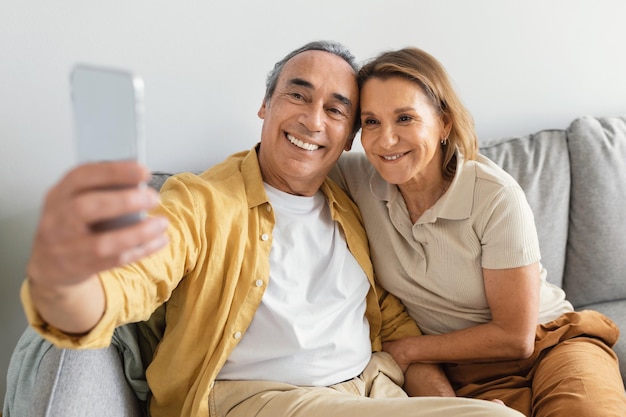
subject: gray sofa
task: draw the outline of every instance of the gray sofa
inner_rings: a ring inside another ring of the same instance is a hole
[[[547,130],[526,136],[506,138],[482,142],[480,151],[514,176],[525,191],[535,215],[543,258],[549,281],[563,287],[575,308],[598,310],[613,319],[622,330],[626,332],[626,221],[622,219],[626,206],[626,117],[609,117],[603,118],[583,117],[573,121],[566,130]],[[139,416],[138,402],[131,393],[145,388],[145,381],[140,381],[128,370],[134,367],[128,360],[129,355],[114,347],[89,353],[60,351],[40,341],[36,349],[32,349],[34,333],[27,330],[14,354],[8,376],[9,391],[5,400],[4,417],[62,416],[66,417],[81,416]],[[626,382],[626,334],[614,348],[619,356],[622,377]],[[155,173],[151,185],[158,189],[170,174]],[[96,374],[97,392],[91,385]]]

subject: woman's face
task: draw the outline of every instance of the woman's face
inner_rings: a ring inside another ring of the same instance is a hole
[[[447,136],[449,126],[444,125],[443,119],[417,84],[401,77],[394,77],[384,80],[373,78],[365,82],[362,88],[360,97],[362,126],[361,141],[367,157],[381,175],[387,182],[400,185],[410,182],[439,181],[442,174],[442,153],[440,141]]]

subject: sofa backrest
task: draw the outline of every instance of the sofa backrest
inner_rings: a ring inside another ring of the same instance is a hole
[[[174,175],[174,173],[167,172],[161,171],[153,171],[150,179],[148,183],[148,185],[158,191],[160,190],[164,183],[170,176]]]
[[[567,130],[570,157],[572,183],[569,232],[565,271],[566,281],[564,287],[570,300],[576,307],[626,298],[626,116],[597,118],[585,117],[574,120]]]
[[[524,190],[535,217],[542,258],[541,262],[548,273],[547,278],[549,282],[562,287],[565,264],[569,216],[570,184],[570,163],[567,148],[566,132],[562,130],[545,130],[531,135],[499,139],[480,144],[480,153],[488,157],[514,177]]]

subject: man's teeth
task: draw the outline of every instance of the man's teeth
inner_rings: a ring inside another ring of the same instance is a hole
[[[320,148],[320,146],[314,144],[308,143],[306,143],[290,135],[287,135],[288,140],[293,144],[298,147],[305,150],[312,151],[316,150]]]

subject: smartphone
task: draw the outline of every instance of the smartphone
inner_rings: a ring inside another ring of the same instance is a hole
[[[75,124],[76,149],[79,163],[124,160],[134,160],[145,164],[144,114],[144,84],[142,78],[126,70],[91,65],[79,64],[72,69],[70,77],[71,95]],[[144,217],[146,213],[140,212],[93,224],[92,228],[97,231],[109,230],[130,225]]]

